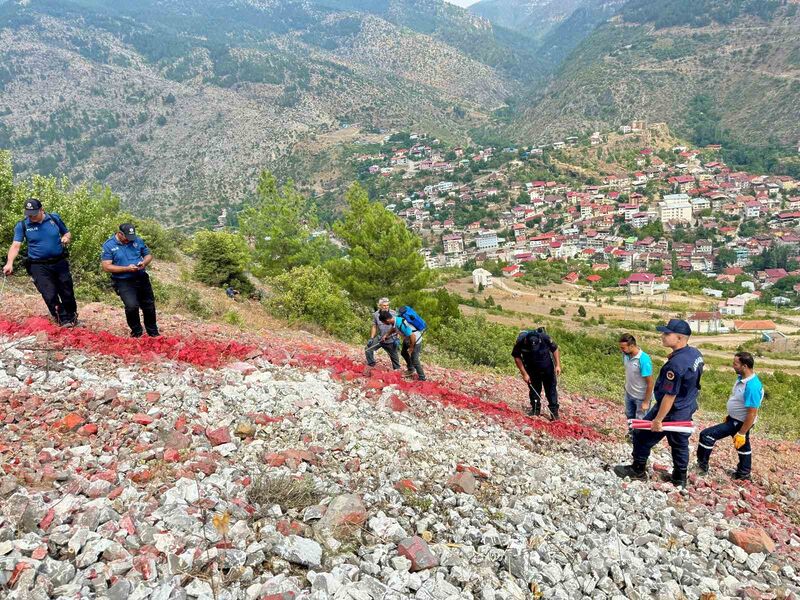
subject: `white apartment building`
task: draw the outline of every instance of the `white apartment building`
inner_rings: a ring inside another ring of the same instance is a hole
[[[664,196],[661,202],[658,203],[658,212],[659,218],[662,222],[685,223],[691,222],[692,218],[692,204],[690,198],[687,194],[670,194]]]

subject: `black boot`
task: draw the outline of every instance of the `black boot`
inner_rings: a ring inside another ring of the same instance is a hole
[[[551,414],[550,419],[552,421],[558,421],[559,419],[559,410],[557,406],[555,409],[551,408],[550,411]]]
[[[751,481],[751,474],[749,473],[742,473],[737,470],[737,471],[732,472],[731,477],[733,480],[744,481]]]
[[[646,468],[646,464],[635,463],[628,465],[616,465],[613,470],[616,475],[621,478],[629,478],[632,480],[647,480]]]
[[[685,488],[687,483],[687,469],[678,469],[674,468],[672,473],[671,482],[677,487],[681,488]]]
[[[708,463],[705,463],[698,461],[696,465],[696,470],[699,475],[703,476],[707,475],[709,471],[709,467]]]

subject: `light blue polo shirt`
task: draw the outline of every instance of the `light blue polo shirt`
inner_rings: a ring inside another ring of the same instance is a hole
[[[623,353],[623,362],[625,369],[626,380],[625,383],[625,391],[629,396],[638,400],[644,400],[647,387],[647,383],[645,378],[653,374],[653,367],[651,358],[648,354],[641,350],[634,356],[629,356]]]
[[[762,383],[756,374],[744,379],[738,375],[727,404],[727,409],[729,416],[738,421],[743,421],[746,419],[748,410],[753,408],[757,409],[760,408],[764,395],[764,391]]]
[[[115,234],[110,237],[102,246],[101,261],[111,260],[113,266],[128,266],[137,264],[151,253],[142,238],[136,236],[134,240],[125,244],[119,242]],[[138,276],[139,273],[130,272],[125,273],[112,274],[112,279],[126,279]]]

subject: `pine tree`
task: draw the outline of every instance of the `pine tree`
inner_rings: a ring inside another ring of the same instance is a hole
[[[378,203],[370,201],[363,187],[355,183],[345,195],[348,207],[342,220],[334,225],[335,234],[348,246],[348,257],[330,263],[330,268],[341,284],[355,300],[370,305],[383,296],[395,298],[410,294],[423,288],[428,280],[429,275],[420,252],[421,240],[410,232],[402,221]]]
[[[315,205],[296,190],[291,180],[280,188],[273,174],[263,171],[259,179],[255,202],[240,213],[241,232],[252,241],[254,259],[253,272],[262,276],[274,276],[298,266],[308,264],[317,265],[335,255],[335,251],[325,235],[314,235],[318,225]]]

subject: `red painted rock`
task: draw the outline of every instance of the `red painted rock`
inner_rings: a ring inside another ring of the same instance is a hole
[[[285,456],[281,453],[267,453],[264,458],[264,460],[269,466],[276,467],[282,466],[285,464],[286,460]]]
[[[145,483],[149,481],[153,478],[153,474],[149,469],[145,469],[135,472],[130,475],[130,479],[136,483]]]
[[[168,434],[164,440],[164,443],[167,448],[171,448],[179,450],[188,448],[191,444],[191,438],[177,431],[173,431]]]
[[[331,501],[325,514],[318,525],[321,530],[329,531],[335,535],[347,535],[359,528],[366,520],[367,515],[365,506],[359,496],[352,494],[344,494],[336,497]]]
[[[409,409],[407,405],[398,395],[393,395],[390,400],[390,407],[393,411],[398,412],[403,412]]]
[[[80,426],[84,424],[84,419],[79,414],[75,413],[70,413],[61,420],[60,428],[66,431],[73,431],[77,430]]]
[[[409,479],[403,479],[398,481],[394,484],[394,488],[399,491],[404,492],[404,491],[411,492],[418,492],[418,487]]]
[[[174,463],[180,461],[180,455],[179,451],[173,448],[167,448],[164,453],[164,457],[163,458],[165,462],[169,462]]]
[[[477,484],[475,476],[469,471],[454,474],[448,481],[446,486],[458,493],[463,493],[472,494],[475,492]]]
[[[411,561],[411,571],[417,571],[429,569],[438,566],[439,562],[438,558],[431,552],[426,542],[418,536],[413,536],[415,537],[407,538],[398,543],[398,554],[405,557]]]
[[[732,530],[729,535],[729,540],[733,543],[740,547],[748,553],[770,553],[774,552],[776,547],[775,543],[763,529],[757,528],[751,528],[747,529],[740,529]]]
[[[48,555],[48,551],[47,546],[42,545],[34,549],[30,557],[35,560],[42,560]]]
[[[133,421],[138,424],[146,426],[150,424],[154,421],[153,417],[143,413],[138,413],[133,416]]]
[[[476,478],[481,479],[489,479],[490,475],[486,472],[479,469],[477,467],[458,464],[456,468],[457,472],[469,472],[473,474]]]
[[[151,403],[157,402],[161,397],[161,396],[160,392],[147,392],[145,398],[146,402]]]
[[[295,600],[296,594],[290,591],[291,592],[285,592],[276,594],[272,594],[268,595],[262,597],[261,600]]]
[[[98,425],[94,423],[89,423],[82,426],[78,431],[79,434],[86,437],[96,435],[98,431]]]
[[[276,524],[276,529],[281,535],[285,536],[296,535],[300,535],[302,530],[302,526],[299,522],[287,519],[282,519]]]
[[[345,471],[354,473],[360,471],[361,463],[360,458],[356,457],[345,463]]]
[[[231,442],[231,438],[230,433],[228,429],[224,427],[222,427],[215,429],[206,429],[206,436],[213,446],[217,446]]]
[[[117,390],[113,388],[109,388],[104,391],[103,396],[103,400],[107,402],[116,399],[118,396],[118,390]]]

